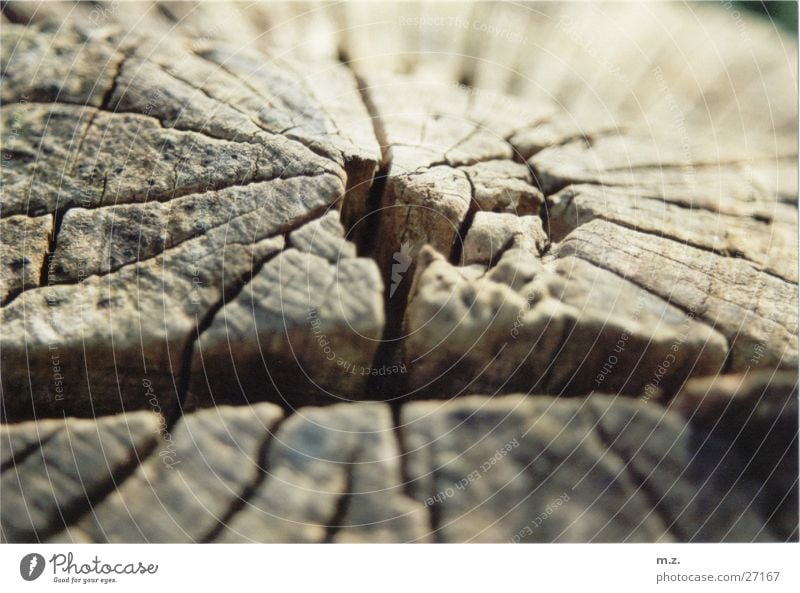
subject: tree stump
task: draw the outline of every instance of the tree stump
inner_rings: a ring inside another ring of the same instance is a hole
[[[8,542],[658,542],[798,541],[797,410],[798,320],[796,41],[767,24],[725,6],[440,4],[6,3],[2,7],[2,201],[0,205],[2,419],[1,537]]]

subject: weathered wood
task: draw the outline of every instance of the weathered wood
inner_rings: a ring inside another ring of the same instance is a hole
[[[29,542],[45,540],[70,525],[81,512],[113,491],[142,460],[150,455],[158,441],[159,429],[159,415],[149,411],[91,419],[53,419],[40,422],[2,427],[2,443],[11,456],[4,464],[0,486],[2,493],[2,532],[6,541]]]
[[[42,448],[13,468],[3,482],[3,531],[7,540],[186,542],[457,541],[531,542],[636,541],[775,541],[789,537],[790,511],[777,521],[758,477],[744,471],[745,463],[716,435],[709,436],[677,414],[645,402],[597,395],[587,399],[559,399],[521,395],[493,398],[473,396],[446,402],[419,402],[405,405],[401,417],[403,438],[399,441],[386,404],[364,403],[301,409],[283,422],[279,408],[270,404],[207,409],[186,416],[170,429],[159,429],[152,413],[98,420],[99,434],[87,419],[41,425]],[[114,470],[114,453],[125,452],[130,436],[121,429],[157,439],[128,477]],[[102,498],[76,479],[103,481],[106,471],[114,471],[119,483]],[[30,433],[31,423],[4,430],[3,441],[19,443],[19,433]],[[46,462],[52,483],[61,486],[57,501],[49,502],[50,481],[39,476]],[[108,465],[93,466],[92,452],[98,444],[106,448]],[[22,498],[38,501],[41,508],[15,515],[9,510],[23,507]],[[774,460],[758,469],[767,475],[778,462]],[[58,508],[70,509],[69,515],[51,517]],[[68,431],[73,446],[63,443]]]
[[[332,208],[354,217],[366,207],[366,197],[377,162],[377,144],[351,74],[342,65],[318,94],[309,95],[293,69],[278,66],[262,72],[248,55],[231,57],[225,48],[206,47],[202,53],[187,40],[168,43],[173,53],[155,52],[152,38],[93,39],[78,46],[89,50],[58,52],[59,44],[75,49],[79,37],[11,27],[24,50],[4,44],[4,70],[22,73],[29,59],[48,63],[42,77],[12,76],[5,88],[4,118],[21,131],[7,144],[12,156],[3,166],[3,215],[55,213],[57,221],[40,287],[15,281],[6,291],[17,297],[2,310],[4,328],[2,354],[5,415],[17,417],[64,412],[90,415],[146,406],[140,383],[146,378],[154,382],[166,410],[178,407],[185,394],[193,343],[221,306],[282,247],[282,235]],[[68,377],[67,395],[52,392],[54,353]],[[70,91],[63,97],[51,78],[72,67]],[[351,354],[341,336],[342,354],[368,368],[371,353]],[[380,338],[382,319],[374,314],[369,337]],[[100,76],[101,55],[114,65],[110,76]],[[16,218],[2,219],[10,229]]]
[[[0,534],[4,541],[113,542],[797,541],[797,185],[796,40],[722,7],[660,4],[256,3],[131,2],[117,3],[7,2],[2,4],[2,199],[0,203],[0,381],[2,388]]]
[[[384,326],[383,287],[375,261],[365,258],[356,258],[353,245],[345,240],[335,211],[288,234],[289,247],[264,265],[236,297],[224,305],[195,343],[191,367],[193,371],[189,388],[193,396],[211,404],[222,401],[257,401],[266,397],[288,406],[314,401],[330,403],[362,397],[366,390],[367,379]]]
[[[466,393],[522,391],[557,394],[585,394],[594,389],[611,390],[634,395],[647,392],[649,399],[662,390],[670,393],[690,375],[712,375],[721,372],[728,346],[726,339],[709,326],[638,285],[578,257],[560,258],[542,264],[534,252],[514,248],[505,252],[497,265],[475,279],[427,249],[420,260],[405,319],[404,360],[409,368],[410,389],[425,395],[449,397]]]

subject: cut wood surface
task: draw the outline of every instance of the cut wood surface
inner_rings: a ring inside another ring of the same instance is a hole
[[[2,391],[0,528],[6,542],[546,542],[797,541],[798,190],[796,41],[767,23],[720,6],[656,4],[343,3],[3,2],[1,27],[2,200],[0,206],[0,380]]]

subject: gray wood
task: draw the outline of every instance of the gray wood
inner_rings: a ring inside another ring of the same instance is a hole
[[[797,40],[724,5],[428,3],[5,2],[2,8],[0,115],[2,122],[0,230],[0,382],[2,389],[0,535],[8,542],[446,542],[797,541]]]

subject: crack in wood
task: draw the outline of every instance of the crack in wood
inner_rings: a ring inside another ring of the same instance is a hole
[[[346,527],[346,521],[355,493],[355,465],[360,455],[361,451],[360,446],[355,448],[344,463],[345,479],[344,485],[341,493],[335,505],[333,515],[325,522],[325,535],[321,543],[333,543],[338,533]]]
[[[204,535],[197,540],[203,543],[211,543],[217,540],[235,517],[251,505],[251,501],[255,495],[268,478],[270,474],[269,461],[269,456],[278,434],[284,423],[288,420],[293,412],[289,411],[276,421],[268,431],[259,448],[256,455],[256,464],[255,475],[219,519],[216,524]]]

